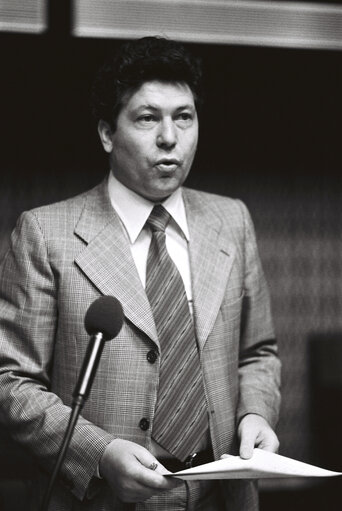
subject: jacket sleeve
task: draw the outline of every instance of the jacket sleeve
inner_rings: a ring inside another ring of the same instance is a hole
[[[240,346],[239,365],[239,401],[237,415],[238,422],[247,414],[254,413],[263,416],[273,428],[277,424],[280,402],[280,364],[272,321],[269,294],[258,252],[253,224],[246,207],[240,201],[244,222],[244,249],[245,253],[244,288],[244,295],[242,309]]]
[[[23,214],[11,238],[10,247],[0,267],[0,421],[6,428],[14,439],[28,449],[46,471],[51,472],[58,454],[70,415],[70,408],[63,403],[59,397],[50,391],[51,371],[53,364],[54,347],[58,316],[58,291],[53,272],[49,263],[49,257],[43,233],[33,212]],[[61,479],[77,498],[83,499],[104,450],[113,437],[80,416],[61,472]]]

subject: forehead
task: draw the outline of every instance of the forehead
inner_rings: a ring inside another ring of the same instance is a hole
[[[193,94],[190,88],[186,83],[178,82],[169,82],[152,81],[148,82],[145,82],[132,94],[124,102],[123,109],[134,110],[142,108],[167,109],[171,109],[172,110],[184,107],[195,107],[195,104]]]

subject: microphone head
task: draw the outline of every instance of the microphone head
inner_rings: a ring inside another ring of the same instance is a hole
[[[118,334],[122,327],[124,316],[121,303],[114,297],[110,296],[102,296],[94,301],[89,307],[85,316],[85,329],[89,335],[94,335],[101,332],[105,341],[112,339]]]

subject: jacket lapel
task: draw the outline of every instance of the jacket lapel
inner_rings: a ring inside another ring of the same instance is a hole
[[[122,304],[125,316],[138,328],[154,341],[158,346],[158,340],[155,325],[150,307],[134,263],[124,229],[119,218],[113,209],[108,195],[106,181],[89,193],[86,203],[75,230],[75,234],[83,239],[87,244],[85,248],[77,257],[75,261],[84,273],[103,294],[115,296]]]
[[[85,248],[74,261],[102,294],[115,296],[122,304],[125,316],[159,347],[157,334],[152,312],[133,260],[127,239],[119,218],[113,209],[108,194],[106,181],[87,194],[85,205],[74,233],[85,241]],[[189,248],[193,296],[195,329],[200,348],[204,345],[216,319],[225,291],[235,253],[235,246],[229,243],[221,236],[222,220],[211,210],[209,201],[204,205],[203,196],[192,190],[184,189],[184,198],[190,234]]]
[[[189,245],[193,298],[195,328],[198,342],[201,349],[202,349],[215,322],[224,294],[234,258],[235,250],[234,245],[221,236],[222,220],[211,210],[209,202],[204,203],[205,199],[193,191],[184,189],[184,198],[190,234],[190,240]]]

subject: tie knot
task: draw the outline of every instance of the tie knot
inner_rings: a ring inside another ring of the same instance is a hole
[[[167,225],[170,219],[170,215],[162,205],[155,205],[146,223],[151,227],[152,231],[162,231],[164,232]]]

